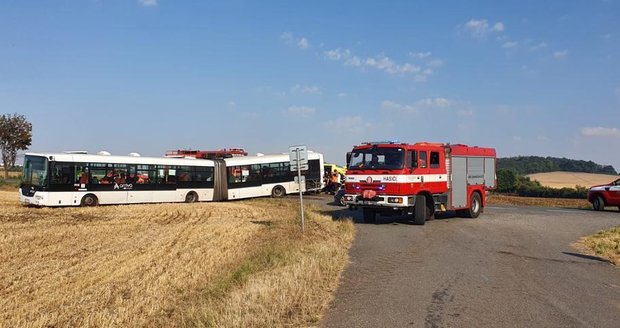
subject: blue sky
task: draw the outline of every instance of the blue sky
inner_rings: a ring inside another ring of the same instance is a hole
[[[368,140],[433,141],[496,147],[499,156],[528,155],[558,156],[620,166],[620,0],[564,1],[396,1],[376,2],[354,1],[169,1],[165,0],[17,1],[0,1],[0,112],[24,114],[34,125],[32,151],[107,150],[114,154],[138,153],[159,156],[167,150],[183,148],[208,149],[243,146],[252,153],[286,152],[289,145],[304,144],[325,154],[327,161],[342,163],[352,145]]]

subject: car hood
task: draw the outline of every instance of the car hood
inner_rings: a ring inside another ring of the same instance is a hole
[[[604,184],[602,185],[598,185],[590,187],[589,191],[590,190],[605,190],[605,188],[611,187],[611,184]]]

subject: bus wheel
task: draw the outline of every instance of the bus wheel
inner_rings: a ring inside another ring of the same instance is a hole
[[[278,185],[279,186],[275,186],[272,190],[272,192],[271,194],[273,198],[280,198],[284,196],[285,196],[286,193],[284,188],[283,187]]]
[[[81,206],[97,206],[98,204],[98,200],[96,196],[92,194],[88,194],[84,196],[81,201]]]
[[[465,210],[465,216],[471,218],[477,218],[480,214],[482,210],[482,204],[480,195],[478,192],[474,192],[471,196],[470,203],[470,208],[467,210]]]
[[[185,202],[188,203],[193,203],[197,201],[198,201],[198,197],[196,193],[192,191],[190,192],[188,192],[185,198]]]

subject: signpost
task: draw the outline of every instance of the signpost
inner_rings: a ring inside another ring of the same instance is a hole
[[[308,166],[307,145],[289,146],[290,168],[292,172],[297,171],[297,176],[295,180],[298,184],[299,188],[300,205],[301,217],[301,227],[303,233],[305,224],[304,219],[304,213],[302,192],[302,188],[305,184],[305,180],[301,173],[302,170],[308,170]]]

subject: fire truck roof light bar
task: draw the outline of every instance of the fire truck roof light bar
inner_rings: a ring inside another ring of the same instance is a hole
[[[382,141],[362,142],[362,144],[372,145],[379,144],[396,144],[401,143],[397,140],[393,140],[391,141]]]

